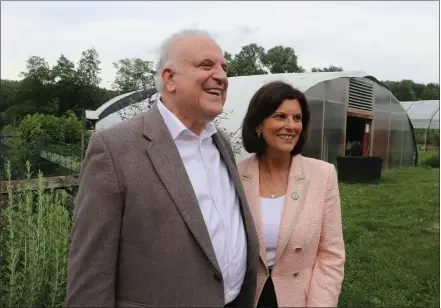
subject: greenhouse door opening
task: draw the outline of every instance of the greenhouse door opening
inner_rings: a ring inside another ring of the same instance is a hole
[[[346,134],[346,139],[345,156],[369,156],[370,148],[370,130],[371,120],[360,117],[349,116],[347,117]]]

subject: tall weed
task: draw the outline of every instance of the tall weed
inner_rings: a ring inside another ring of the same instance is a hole
[[[9,182],[8,189],[8,205],[1,213],[0,222],[0,307],[63,307],[65,300],[67,259],[70,242],[71,218],[67,210],[68,199],[63,191],[45,191],[43,175],[40,171],[38,175],[38,188],[36,192],[25,190],[21,192],[14,192]],[[28,180],[31,177],[31,165],[27,163]],[[10,166],[7,162],[7,171],[10,180]]]

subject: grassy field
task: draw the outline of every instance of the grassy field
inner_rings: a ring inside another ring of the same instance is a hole
[[[440,176],[439,169],[411,168],[384,172],[382,185],[354,185],[340,184],[344,235],[347,255],[345,278],[340,299],[339,307],[440,307],[440,274],[439,259],[440,253],[439,220],[440,205],[439,194]]]
[[[439,196],[439,169],[418,167],[384,172],[381,185],[356,185],[340,184],[344,236],[347,258],[345,269],[345,278],[338,307],[440,307],[439,255],[440,251],[439,224],[440,203]],[[21,279],[15,284],[10,284],[10,280],[6,280],[0,268],[0,307],[7,294],[17,300],[12,306],[38,306],[29,290],[33,286],[42,286],[41,279],[48,279],[43,283],[53,285],[54,269],[66,269],[68,232],[60,233],[57,242],[53,238],[58,229],[50,226],[58,226],[63,216],[49,211],[54,208],[55,195],[49,198],[42,198],[41,207],[52,215],[43,215],[46,219],[41,221],[44,236],[31,242],[30,246],[23,245],[24,241],[9,241],[10,248],[0,240],[0,260],[6,260],[7,252],[12,251],[16,252],[15,248],[32,252],[37,261],[30,262],[30,266],[22,267],[17,276]],[[14,215],[16,236],[31,235],[39,228],[34,225],[39,223],[38,212],[25,212],[35,218],[25,219],[19,214]],[[41,289],[38,298],[46,299],[45,306],[55,307],[54,303],[49,301],[51,295],[56,293],[59,305],[63,305],[63,290]],[[47,255],[40,254],[41,248],[38,243],[49,243],[50,248],[55,242],[60,246],[46,251]],[[19,204],[25,209],[30,199],[25,196]],[[53,261],[60,255],[65,257],[59,263]],[[23,273],[32,271],[38,274],[31,276]],[[65,276],[58,276],[60,281],[65,280]],[[5,232],[0,235],[9,234]]]

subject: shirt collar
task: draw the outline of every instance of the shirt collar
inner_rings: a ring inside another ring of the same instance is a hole
[[[198,136],[189,130],[176,116],[176,115],[171,112],[161,101],[160,97],[158,97],[157,102],[158,109],[160,113],[163,118],[165,123],[171,134],[173,140],[175,140],[182,134],[184,134],[203,139],[210,137],[217,132],[215,125],[211,122],[207,123],[205,127],[199,136]]]

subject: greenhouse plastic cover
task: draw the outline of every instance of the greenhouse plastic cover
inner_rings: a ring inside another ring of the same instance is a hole
[[[99,119],[100,114],[106,109],[113,104],[118,102],[120,100],[138,91],[134,91],[126,93],[125,93],[115,97],[111,99],[102,105],[97,109],[95,111],[91,110],[87,110],[85,111],[87,120],[88,119]]]
[[[356,77],[360,78],[365,77],[373,80],[379,83],[378,80],[362,71],[347,71],[347,72],[291,73],[273,74],[232,77],[228,78],[229,83],[227,99],[224,108],[227,114],[227,119],[222,120],[222,126],[232,133],[240,128],[241,123],[247,109],[249,102],[254,94],[260,87],[269,82],[281,80],[289,83],[296,88],[303,92],[319,83],[329,80],[340,78],[345,78]],[[115,112],[97,122],[96,126],[96,130],[104,129],[122,121],[121,113],[125,115],[125,119],[136,114],[134,111],[147,110],[149,101],[157,97],[157,93],[151,98],[124,108],[119,112]],[[124,94],[112,99],[104,104],[96,110],[94,116],[98,117],[100,113],[112,104],[132,93]],[[88,114],[92,115],[93,112]]]
[[[439,104],[439,100],[423,100],[419,101],[409,101],[401,102],[402,107],[406,110],[408,116],[411,121],[414,128],[425,128],[438,129],[440,128],[439,119],[439,110],[440,106]]]

